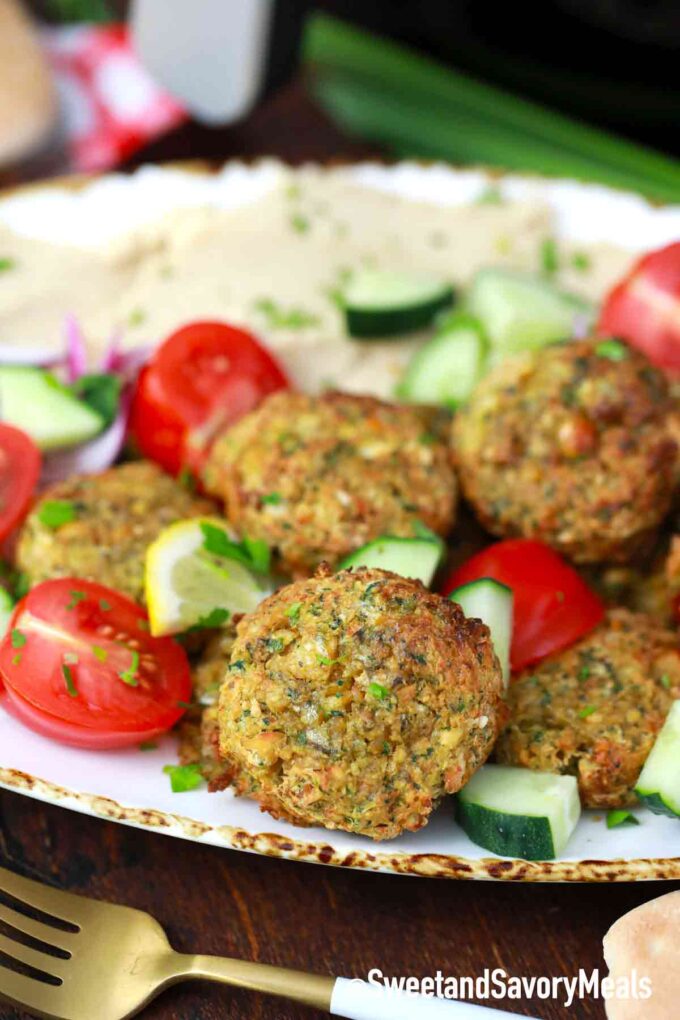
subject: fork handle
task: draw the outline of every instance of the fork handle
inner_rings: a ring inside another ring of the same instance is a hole
[[[506,1020],[514,1014],[458,1000],[450,1000],[395,990],[388,991],[382,987],[371,985],[364,981],[338,978],[335,982],[331,999],[330,1009],[331,1015],[356,1020],[412,1020],[416,1016],[422,1020]]]
[[[413,1020],[414,1014],[421,1020],[500,1020],[513,1014],[461,1001],[447,1000],[400,991],[389,991],[361,980],[354,980],[316,975],[254,962],[200,955],[188,956],[177,954],[174,958],[173,975],[168,975],[171,983],[184,978],[204,979],[286,998],[349,1020]]]

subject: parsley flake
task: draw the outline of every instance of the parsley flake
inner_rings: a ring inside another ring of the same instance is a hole
[[[597,711],[597,706],[593,705],[587,705],[578,712],[578,717],[582,719],[586,719]]]
[[[230,611],[224,608],[216,607],[208,613],[201,616],[194,625],[188,628],[187,633],[192,633],[206,629],[216,629],[221,627],[230,619]]]
[[[540,250],[541,264],[542,270],[545,275],[552,276],[559,270],[559,255],[557,245],[555,240],[551,238],[547,238],[542,241]]]
[[[261,497],[261,503],[264,505],[279,505],[282,501],[282,497],[280,493],[276,492],[272,492]]]
[[[130,666],[125,670],[118,673],[119,678],[127,685],[135,687],[139,685],[139,678],[138,673],[140,657],[139,652],[135,649],[130,649],[132,660]]]
[[[173,793],[189,792],[199,787],[203,782],[203,777],[198,764],[193,763],[186,765],[165,765],[162,772],[170,777],[171,788]]]
[[[203,547],[207,553],[223,558],[236,560],[257,573],[268,573],[271,557],[269,548],[264,541],[245,537],[239,542],[232,540],[224,529],[209,522],[202,521],[200,525],[204,539]]]
[[[62,663],[62,674],[64,678],[66,689],[70,697],[78,697],[79,693],[76,687],[72,667],[65,663]]]
[[[300,614],[302,607],[302,602],[296,602],[291,604],[285,612],[285,614],[291,622],[295,624],[299,621]]]
[[[103,648],[94,644],[91,649],[94,656],[97,660],[103,663],[107,661],[108,656],[108,652]]]
[[[596,345],[595,349],[595,353],[599,356],[615,362],[620,362],[626,360],[629,356],[629,352],[627,346],[617,339],[609,339],[603,341]]]
[[[49,528],[56,529],[75,520],[77,516],[76,506],[72,501],[62,500],[45,500],[38,509],[37,514],[38,520],[44,525]]]
[[[26,643],[27,639],[25,634],[15,627],[11,632],[10,638],[12,647],[16,649],[22,648]]]
[[[76,590],[70,590],[71,600],[67,603],[66,608],[68,610],[72,610],[82,601],[86,599],[86,593],[82,591]]]
[[[632,825],[636,826],[640,824],[639,819],[629,811],[624,809],[612,809],[607,814],[606,820],[607,828],[610,829],[624,825]]]
[[[382,685],[376,682],[371,682],[368,686],[367,690],[370,695],[379,700],[383,700],[389,696],[389,691]]]

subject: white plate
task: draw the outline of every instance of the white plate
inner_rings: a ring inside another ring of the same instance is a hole
[[[639,810],[641,826],[607,830],[604,816],[586,812],[564,858],[549,862],[529,862],[490,857],[468,840],[453,821],[450,804],[443,805],[425,830],[380,844],[346,833],[294,827],[261,814],[256,804],[226,792],[211,795],[202,790],[173,795],[161,767],[176,760],[174,740],[170,737],[155,751],[90,752],[62,747],[24,729],[0,712],[0,785],[64,807],[195,841],[299,860],[416,875],[532,881],[603,881],[680,878],[680,824]],[[253,200],[274,185],[281,170],[276,163],[266,162],[251,168],[232,163],[216,176],[202,177],[176,170],[146,168],[131,178],[108,176],[82,192],[59,189],[20,192],[0,202],[0,221],[27,235],[59,242],[66,236],[90,246],[177,206],[211,204],[226,207]],[[582,244],[608,240],[634,251],[667,243],[680,237],[680,208],[653,208],[638,197],[591,185],[506,176],[499,183],[508,198],[537,198],[554,208],[559,236]],[[449,204],[468,203],[491,178],[481,170],[461,171],[438,165],[402,164],[392,168],[366,164],[346,171],[367,185],[416,199]]]

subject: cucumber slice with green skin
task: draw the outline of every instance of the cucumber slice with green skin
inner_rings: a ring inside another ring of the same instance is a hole
[[[425,586],[429,586],[443,557],[444,543],[433,535],[433,538],[403,538],[388,536],[380,537],[368,543],[344,559],[340,564],[338,569],[346,569],[352,567],[366,567],[383,569],[410,578],[420,580]]]
[[[0,587],[0,638],[4,637],[7,631],[8,624],[12,614],[15,604],[13,599],[5,589]]]
[[[456,815],[458,822],[473,842],[498,855],[533,860],[553,859],[563,852],[579,820],[581,809],[576,778],[503,765],[484,765],[456,796]]]
[[[360,338],[384,337],[406,333],[428,326],[438,313],[452,304],[454,297],[453,288],[447,283],[423,275],[373,270],[361,270],[354,273],[343,294],[343,302],[348,333],[353,337]]]
[[[23,367],[0,367],[0,418],[28,434],[41,450],[45,451],[79,444],[96,436],[103,429],[104,421],[93,409],[75,397],[50,374],[39,369]]]
[[[654,813],[680,819],[680,701],[675,701],[649,755],[634,790],[642,802]]]
[[[578,297],[562,292],[550,282],[528,274],[497,268],[481,269],[474,277],[466,302],[467,310],[481,321],[492,346],[505,353],[536,349],[552,342],[572,338],[579,319],[593,315],[592,306]]]
[[[449,595],[450,600],[459,604],[467,617],[479,619],[488,626],[495,651],[501,665],[503,679],[506,689],[509,681],[510,671],[510,647],[512,638],[514,597],[511,588],[491,578],[481,578],[461,586]]]
[[[405,401],[429,404],[443,404],[455,408],[466,402],[485,370],[488,344],[480,323],[470,315],[456,313],[447,319],[436,336],[419,349],[411,360],[396,391],[396,396]]]

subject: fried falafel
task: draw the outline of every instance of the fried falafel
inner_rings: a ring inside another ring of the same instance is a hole
[[[264,541],[275,550],[282,568],[296,576],[307,576],[323,561],[335,566],[347,555],[378,535],[412,536],[417,519],[443,536],[451,529],[455,514],[457,486],[447,447],[425,424],[425,416],[416,408],[389,404],[376,399],[334,392],[318,396],[281,392],[271,395],[258,408],[220,436],[213,446],[205,472],[206,490],[224,501],[227,517],[238,532]]]
[[[672,406],[665,377],[639,352],[616,341],[588,340],[559,344],[506,361],[479,383],[468,404],[455,418],[453,428],[454,453],[464,494],[485,526],[496,535],[539,538],[578,563],[626,560],[646,536],[653,533],[670,508],[674,485],[677,447],[669,425]]]
[[[237,793],[256,799],[271,814],[302,825],[322,825],[384,840],[424,826],[439,798],[458,790],[487,758],[504,717],[501,670],[486,625],[466,618],[458,605],[430,592],[420,583],[381,570],[361,569],[330,575],[322,568],[313,578],[286,585],[241,621],[220,695],[218,714],[220,750],[226,775]]]
[[[583,805],[601,809],[631,806],[635,802],[634,785],[675,698],[680,698],[680,649],[676,634],[646,615],[619,609],[610,611],[596,630],[566,650],[550,656],[512,680],[508,694],[510,719],[495,748],[498,761],[542,771],[576,775]]]
[[[142,603],[144,599],[144,562],[146,549],[167,526],[181,519],[214,514],[214,504],[192,494],[151,461],[137,461],[116,466],[101,474],[76,476],[49,488],[42,496],[24,523],[17,547],[17,566],[26,574],[31,585],[50,579],[67,576],[99,582],[119,591]],[[56,527],[49,524],[47,510],[55,501],[66,506],[71,518]]]

